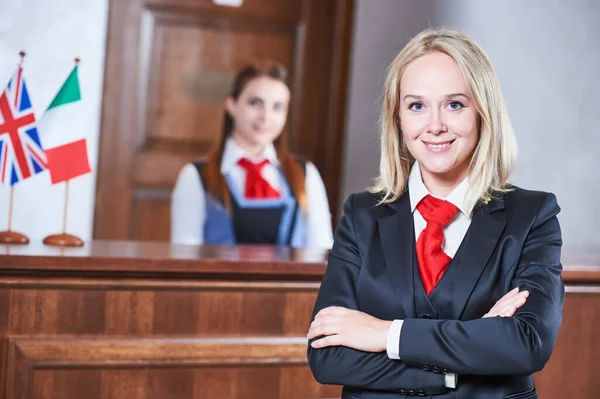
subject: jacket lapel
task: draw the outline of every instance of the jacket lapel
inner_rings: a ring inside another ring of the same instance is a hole
[[[413,263],[414,247],[414,223],[411,211],[408,192],[406,192],[396,202],[385,205],[390,209],[390,212],[380,217],[378,221],[379,230],[384,259],[392,284],[398,296],[398,300],[404,310],[405,317],[414,317]]]
[[[488,204],[477,206],[474,210],[470,227],[465,237],[463,252],[458,266],[454,275],[454,296],[452,302],[451,319],[459,320],[471,294],[490,258],[506,225],[503,200],[499,198],[494,198]]]

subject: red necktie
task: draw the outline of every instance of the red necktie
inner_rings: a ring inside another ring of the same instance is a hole
[[[261,163],[256,164],[245,158],[243,158],[238,161],[238,165],[247,171],[246,178],[244,195],[246,199],[272,199],[280,197],[280,193],[271,186],[261,175],[261,171],[265,165],[269,164],[269,161],[265,159]]]
[[[421,233],[416,244],[416,249],[420,274],[427,296],[431,293],[447,269],[451,259],[447,254],[443,252],[442,245],[444,239],[443,226],[449,223],[458,210],[456,206],[449,202],[427,195],[417,204],[417,209],[427,223],[425,228]]]

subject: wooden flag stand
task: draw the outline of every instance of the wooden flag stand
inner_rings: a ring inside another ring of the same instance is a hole
[[[66,233],[66,226],[68,205],[69,185],[69,180],[67,180],[65,184],[66,184],[66,188],[64,208],[63,217],[63,232],[58,234],[51,235],[44,238],[43,243],[47,245],[56,246],[63,246],[76,247],[83,246],[83,240],[76,236]]]
[[[9,204],[9,209],[8,230],[0,232],[0,243],[7,244],[29,244],[29,238],[25,235],[11,230],[12,226],[12,218],[14,189],[14,185],[11,184],[11,190]],[[19,54],[21,58],[19,65],[22,65],[26,54],[23,50]]]
[[[29,244],[29,238],[23,234],[17,232],[11,231],[12,223],[12,209],[14,190],[14,186],[15,185],[11,186],[11,190],[9,204],[9,209],[8,230],[0,232],[0,243],[7,244]]]
[[[69,194],[69,181],[74,178],[91,172],[87,152],[87,143],[85,138],[51,148],[45,149],[51,181],[52,185],[65,182],[66,186],[65,198],[63,216],[63,224],[62,233],[48,236],[43,240],[43,244],[64,247],[79,247],[84,245],[83,240],[76,236],[66,233],[66,228]],[[57,94],[50,104],[47,111],[54,108],[79,101],[81,100],[81,95],[78,76],[78,70],[79,58],[76,58],[74,68]]]

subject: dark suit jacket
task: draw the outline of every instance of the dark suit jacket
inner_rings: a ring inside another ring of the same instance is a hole
[[[433,395],[437,398],[493,399],[498,398],[537,398],[532,375],[543,368],[551,355],[561,321],[564,296],[560,259],[562,240],[557,215],[560,209],[553,194],[515,189],[474,208],[471,224],[455,258],[430,296],[425,295],[416,264],[414,228],[408,192],[393,203],[378,205],[378,197],[370,193],[352,194],[344,204],[344,215],[337,229],[327,268],[316,302],[313,315],[327,306],[339,306],[360,310],[383,320],[404,319],[399,345],[400,360],[390,360],[386,353],[368,353],[344,347],[308,349],[308,360],[314,376],[320,383],[344,385],[343,398],[396,398]],[[529,298],[513,317],[481,318],[500,298],[514,287],[529,291]],[[459,374],[457,390],[445,388],[444,371]]]

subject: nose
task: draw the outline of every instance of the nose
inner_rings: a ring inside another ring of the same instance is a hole
[[[273,115],[273,110],[269,107],[265,107],[263,110],[263,120],[265,121],[270,121]]]
[[[443,133],[447,131],[447,127],[443,120],[442,116],[440,111],[432,111],[430,119],[427,129],[428,133],[436,135]]]
[[[267,120],[268,115],[268,109],[267,111],[266,107],[261,107],[259,114],[259,118],[262,122],[263,121]]]

